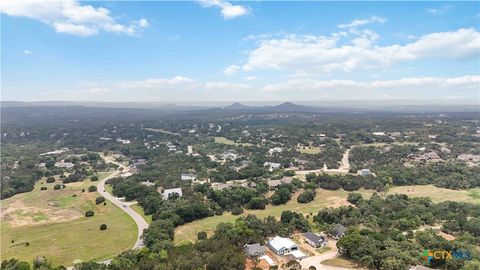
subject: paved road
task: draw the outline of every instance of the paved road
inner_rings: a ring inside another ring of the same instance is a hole
[[[112,195],[105,190],[105,182],[109,179],[117,177],[120,175],[120,171],[116,171],[109,176],[104,179],[97,184],[97,190],[104,198],[117,206],[125,212],[133,219],[137,226],[138,230],[137,239],[133,247],[133,249],[139,248],[144,246],[143,241],[141,238],[144,229],[148,228],[148,224],[141,215],[131,208],[129,203],[122,202]],[[104,158],[107,163],[110,162],[119,165],[120,167],[124,167],[123,165],[105,157]]]

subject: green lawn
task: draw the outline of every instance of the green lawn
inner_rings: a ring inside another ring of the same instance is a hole
[[[1,240],[1,260],[14,257],[26,261],[31,261],[37,256],[45,256],[55,265],[63,265],[67,266],[72,265],[74,260],[103,260],[109,258],[118,253],[133,246],[137,236],[135,223],[122,210],[117,207],[107,203],[106,207],[102,205],[100,210],[95,212],[95,216],[88,218],[82,217],[67,222],[51,223],[45,223],[37,225],[13,227],[6,223],[2,223],[1,230],[2,239]],[[109,228],[103,232],[99,230],[100,224],[106,224]],[[16,244],[23,243],[29,242],[29,246]],[[11,243],[12,239],[16,242]]]
[[[349,192],[342,190],[333,191],[321,189],[317,189],[317,194],[313,202],[305,204],[298,203],[295,196],[285,205],[276,206],[268,205],[265,210],[245,210],[243,215],[253,214],[260,218],[263,218],[270,215],[278,218],[284,210],[288,210],[300,212],[306,215],[315,214],[322,208],[327,207],[337,207],[347,204],[346,198]],[[391,188],[387,194],[393,194],[397,193],[406,194],[413,197],[430,197],[433,202],[439,202],[449,200],[473,203],[480,204],[480,198],[477,197],[480,193],[480,188],[468,190],[451,190],[442,188],[438,188],[430,185],[424,186],[415,186],[395,187]],[[198,232],[203,231],[210,233],[215,229],[216,225],[222,222],[233,222],[240,216],[234,216],[227,212],[220,216],[215,216],[196,221],[177,227],[176,229],[174,242],[177,244],[196,241]],[[370,197],[373,191],[361,189],[357,191],[366,198]]]
[[[54,183],[47,184],[44,178],[36,183],[33,191],[16,195],[2,201],[2,215],[9,211],[6,219],[1,222],[1,260],[13,257],[30,262],[37,256],[46,256],[53,264],[71,266],[74,260],[101,260],[109,258],[118,253],[133,246],[137,236],[136,224],[127,214],[117,207],[107,202],[106,206],[102,205],[95,205],[94,200],[99,194],[95,192],[82,191],[90,186],[98,184],[87,179],[82,182],[66,184],[66,188],[61,190],[53,190]],[[95,215],[89,219],[83,216],[86,210],[95,210]],[[98,229],[101,224],[106,224],[109,228],[103,232]],[[110,173],[100,173],[98,178],[102,179]],[[47,187],[46,192],[39,189],[43,186]],[[24,245],[28,242],[29,246]]]
[[[215,143],[230,145],[245,146],[251,146],[254,144],[248,143],[237,143],[224,137],[214,137],[215,141]]]
[[[301,153],[308,154],[317,154],[321,152],[321,148],[319,147],[306,147],[304,148],[302,147],[298,148],[297,147],[297,151]]]
[[[337,257],[329,260],[323,261],[321,264],[329,266],[345,268],[352,269],[363,269],[362,267],[357,264],[345,258],[341,257]]]

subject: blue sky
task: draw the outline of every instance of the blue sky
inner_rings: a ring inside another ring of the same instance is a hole
[[[194,2],[149,2],[99,1],[90,2],[70,0],[59,2],[33,0],[1,1],[2,100],[26,100],[163,101],[168,102],[191,101],[263,101],[342,100],[434,99],[479,101],[480,85],[480,12],[478,2],[276,2],[271,1],[231,2],[220,0],[206,0]]]

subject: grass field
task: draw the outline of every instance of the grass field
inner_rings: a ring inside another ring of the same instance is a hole
[[[364,269],[364,268],[349,260],[341,257],[337,257],[329,260],[324,261],[320,264],[329,266],[338,267],[352,269]]]
[[[136,226],[129,216],[116,206],[108,204],[95,205],[94,200],[100,194],[81,190],[97,184],[88,180],[81,182],[66,184],[66,188],[62,190],[53,190],[54,183],[47,184],[44,180],[39,180],[32,192],[20,194],[2,201],[1,242],[1,260],[13,257],[30,262],[35,256],[46,256],[53,264],[69,266],[76,260],[100,260],[109,258],[113,255],[131,247],[136,239]],[[95,210],[95,216],[85,219],[84,212],[88,210]],[[109,228],[103,232],[99,230],[100,224],[106,224]],[[109,174],[103,173],[99,175],[100,180]],[[43,186],[47,186],[46,192],[39,189]]]
[[[321,148],[319,147],[315,147],[311,146],[313,147],[304,147],[306,148],[301,147],[297,148],[297,151],[301,153],[308,154],[317,154],[321,152]]]
[[[317,213],[321,208],[328,207],[337,207],[348,204],[346,200],[349,192],[342,190],[333,191],[321,189],[317,189],[317,194],[314,200],[307,204],[301,204],[297,202],[295,196],[285,205],[276,206],[268,205],[265,210],[245,210],[243,215],[253,214],[260,218],[263,218],[270,215],[276,217],[280,217],[282,212],[286,210],[297,211],[304,214]],[[473,203],[480,204],[480,197],[479,199],[480,189],[474,189],[462,191],[439,188],[429,185],[426,186],[415,186],[395,187],[389,190],[388,194],[396,194],[394,193],[406,194],[413,197],[430,197],[433,202],[439,202],[449,200]],[[187,242],[192,242],[196,241],[198,232],[203,231],[210,233],[215,229],[216,225],[222,222],[234,222],[238,217],[226,212],[221,216],[214,216],[192,222],[176,228],[175,239],[175,244],[181,244]],[[361,189],[355,192],[361,193],[367,199],[374,191]]]
[[[237,143],[224,137],[214,137],[215,141],[215,143],[230,145],[245,146],[251,146],[254,144],[248,143]]]

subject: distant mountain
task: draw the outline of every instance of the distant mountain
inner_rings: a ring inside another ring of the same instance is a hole
[[[244,105],[240,103],[237,102],[232,104],[228,106],[225,106],[224,109],[226,110],[244,110],[251,109],[252,107]]]
[[[285,102],[283,103],[275,106],[271,106],[270,109],[275,111],[290,112],[298,112],[315,111],[315,108],[312,108],[305,106],[298,105],[290,102]]]

